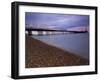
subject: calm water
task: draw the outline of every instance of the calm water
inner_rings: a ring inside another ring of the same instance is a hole
[[[51,45],[62,49],[76,54],[88,59],[89,59],[89,34],[87,33],[81,33],[77,34],[69,34],[55,35],[50,35],[38,36],[34,36],[32,37],[41,41]]]

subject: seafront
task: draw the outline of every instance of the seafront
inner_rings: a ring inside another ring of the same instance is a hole
[[[49,45],[38,40],[33,38],[30,36],[26,35],[26,41],[25,39],[26,43],[25,41],[26,45],[25,65],[26,69],[27,68],[44,67],[49,67],[64,66],[71,66],[84,65],[88,65],[89,63],[89,61],[88,60],[81,57],[76,54],[71,53],[68,51],[63,50],[59,48],[55,47],[51,45]]]

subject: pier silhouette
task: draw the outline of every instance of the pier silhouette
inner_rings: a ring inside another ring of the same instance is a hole
[[[53,29],[46,29],[38,28],[40,29],[34,28],[27,28],[24,30],[28,32],[28,35],[32,35],[32,32],[35,31],[39,34],[37,35],[43,35],[43,32],[45,32],[45,34],[49,34],[52,33],[50,34],[59,33],[63,34],[70,33],[85,33],[89,31],[84,30],[86,31],[72,31],[66,30],[62,30],[58,29],[60,30],[56,29],[57,30]]]

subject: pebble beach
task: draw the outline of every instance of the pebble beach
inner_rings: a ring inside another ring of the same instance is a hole
[[[26,37],[25,43],[26,47],[25,50],[26,48],[25,61],[25,67],[27,68],[31,68],[46,67],[51,67],[66,66],[74,66],[85,65],[89,65],[89,60],[86,59],[79,56],[68,51],[63,50],[59,48],[52,46],[40,41],[40,40],[35,39],[30,36],[26,35],[25,39]]]

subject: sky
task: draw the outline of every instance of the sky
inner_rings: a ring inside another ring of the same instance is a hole
[[[48,13],[39,13],[29,12],[25,12],[25,24],[29,26],[32,26],[34,28],[39,28],[54,29],[65,29],[79,27],[89,27],[89,16],[87,15],[83,15],[69,14],[62,14]]]

